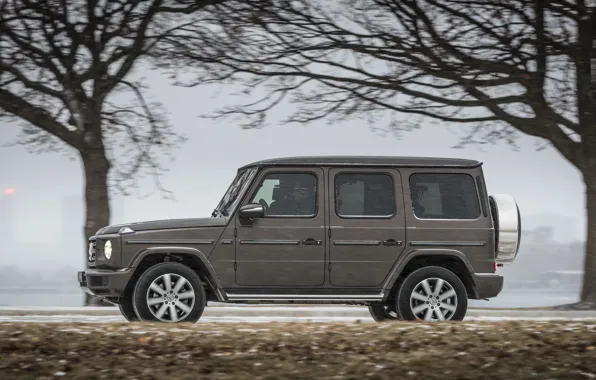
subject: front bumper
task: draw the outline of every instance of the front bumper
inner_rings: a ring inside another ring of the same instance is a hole
[[[80,288],[85,292],[91,295],[102,297],[118,297],[124,293],[125,288],[133,274],[134,268],[130,268],[124,270],[114,271],[110,270],[90,269],[78,272],[78,280]]]
[[[503,276],[492,274],[474,274],[473,277],[476,293],[476,299],[484,299],[496,297],[503,289],[504,280]]]

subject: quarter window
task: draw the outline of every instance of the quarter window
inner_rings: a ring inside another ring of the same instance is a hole
[[[360,217],[377,218],[389,218],[395,215],[396,207],[394,185],[392,177],[386,174],[375,174],[346,173],[335,176],[335,207],[337,215],[344,218],[356,218]]]
[[[475,183],[472,176],[465,174],[452,174],[418,173],[410,176],[410,187],[414,213],[419,219],[477,219],[480,215],[480,207]]]
[[[258,203],[263,205],[265,209],[265,217],[280,217],[284,216],[303,217],[312,217],[316,215],[317,209],[317,179],[314,174],[304,173],[269,173],[264,178],[252,199],[250,203]]]

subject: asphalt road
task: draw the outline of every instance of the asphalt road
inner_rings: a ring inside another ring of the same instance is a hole
[[[578,301],[579,289],[561,289],[557,290],[537,289],[519,289],[505,288],[499,296],[488,301],[482,300],[469,300],[469,308],[513,308],[544,307],[572,303]],[[23,307],[28,306],[38,306],[77,307],[84,304],[84,293],[76,287],[63,287],[29,288],[0,286],[0,307],[5,306]]]
[[[242,306],[236,305],[217,305],[207,307],[200,322],[238,323],[285,322],[374,322],[369,313],[367,308],[354,306],[273,306],[251,305]],[[62,322],[85,323],[110,323],[125,322],[117,308],[111,307],[0,307],[0,322],[24,322],[39,323]],[[469,309],[466,317],[466,321],[481,320],[592,320],[596,321],[596,311],[571,311],[494,309]]]

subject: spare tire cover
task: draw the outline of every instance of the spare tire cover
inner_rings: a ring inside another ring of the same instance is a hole
[[[496,252],[495,259],[497,263],[504,264],[509,264],[514,261],[518,253],[521,240],[521,220],[519,208],[513,197],[507,194],[496,194],[489,197],[491,205],[491,211],[495,227],[496,243]]]

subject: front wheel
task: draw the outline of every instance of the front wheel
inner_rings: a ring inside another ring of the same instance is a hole
[[[131,299],[123,299],[119,305],[118,303],[118,307],[121,313],[126,320],[130,322],[134,322],[139,321],[139,319],[134,310],[133,304]]]
[[[419,269],[410,274],[404,281],[398,292],[397,303],[398,313],[406,320],[440,321],[445,320],[462,320],[467,312],[468,296],[464,285],[457,275],[442,267],[431,266]]]
[[[202,315],[206,302],[206,295],[199,275],[190,268],[182,264],[167,262],[152,266],[138,279],[133,295],[133,303],[134,309],[140,320],[144,321],[177,322],[197,322]]]
[[[369,311],[373,319],[377,322],[401,320],[402,319],[395,309],[394,305],[382,304],[373,304],[368,306]]]

